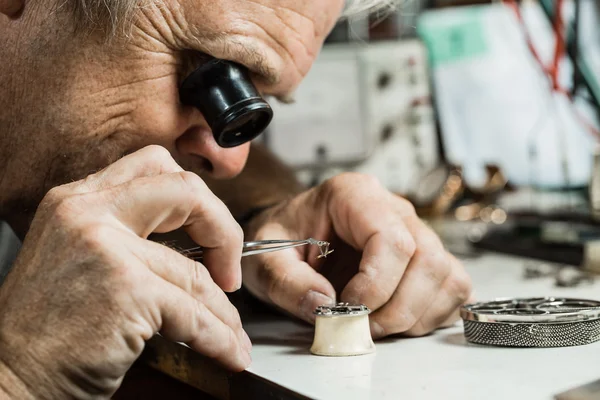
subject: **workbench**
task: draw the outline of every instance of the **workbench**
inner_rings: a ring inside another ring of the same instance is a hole
[[[313,327],[263,308],[260,312],[253,301],[242,296],[234,300],[241,313],[245,328],[253,342],[253,364],[247,371],[239,374],[230,374],[207,359],[182,346],[156,338],[150,342],[143,359],[156,368],[220,399],[288,399],[305,398],[328,399],[487,399],[550,399],[568,389],[600,379],[600,342],[585,346],[543,349],[486,347],[466,343],[461,323],[421,338],[390,338],[376,342],[376,354],[353,357],[332,358],[312,356],[309,352],[313,337]],[[479,301],[502,297],[517,297],[552,296],[600,299],[600,282],[586,283],[576,288],[557,288],[552,278],[524,279],[525,259],[491,254],[463,261],[473,280],[475,295]]]

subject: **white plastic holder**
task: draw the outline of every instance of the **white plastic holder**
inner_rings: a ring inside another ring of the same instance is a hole
[[[354,356],[368,354],[375,352],[375,346],[371,336],[369,321],[369,316],[370,310],[364,305],[355,306],[344,303],[340,303],[334,306],[320,306],[315,311],[316,319],[314,340],[310,350],[312,354],[320,356]]]

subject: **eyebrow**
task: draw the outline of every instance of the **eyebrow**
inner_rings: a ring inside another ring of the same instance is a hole
[[[252,75],[259,79],[264,83],[268,85],[274,85],[278,83],[280,79],[280,77],[276,70],[270,66],[263,56],[258,53],[251,50],[244,46],[246,50],[246,57],[244,57],[245,64],[250,65],[249,69]],[[180,52],[181,69],[182,81],[198,67],[212,59],[213,57],[201,52],[193,50],[186,50]]]
[[[278,83],[280,79],[279,75],[274,69],[269,67],[265,64],[259,61],[255,66],[255,70],[251,70],[251,72],[258,76],[263,82],[269,85],[274,85]]]
[[[253,46],[245,43],[240,43],[233,41],[239,48],[244,49],[245,56],[244,58],[246,66],[248,67],[252,74],[256,76],[264,83],[270,85],[274,85],[278,83],[280,79],[280,76],[276,69],[269,65],[269,63],[265,57],[259,52],[253,49]]]

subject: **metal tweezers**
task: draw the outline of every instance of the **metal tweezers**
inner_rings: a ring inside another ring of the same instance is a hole
[[[244,242],[243,246],[242,257],[266,253],[283,250],[308,245],[315,245],[319,247],[320,253],[319,258],[325,258],[334,251],[329,249],[330,243],[325,241],[321,241],[310,238],[303,240],[268,240]],[[195,260],[201,260],[202,258],[204,249],[201,246],[181,251],[182,254]]]

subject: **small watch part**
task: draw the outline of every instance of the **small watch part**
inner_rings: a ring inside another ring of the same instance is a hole
[[[348,303],[338,303],[335,305],[324,305],[317,307],[314,313],[318,316],[350,316],[370,314],[370,310],[364,305],[352,305]]]
[[[559,287],[575,287],[579,286],[583,283],[593,283],[594,279],[592,275],[586,271],[576,267],[572,266],[565,266],[559,270],[556,275],[556,280],[555,284]]]
[[[369,318],[370,310],[364,305],[353,305],[346,303],[339,303],[335,305],[325,305],[317,307],[314,313],[316,315],[314,340],[310,350],[312,354],[323,356],[353,356],[374,353],[375,347],[370,333]]]
[[[330,243],[326,241],[315,241],[313,240],[315,244],[319,247],[320,254],[317,259],[325,258],[332,253],[333,253],[334,250],[330,250],[329,247],[330,247]]]

